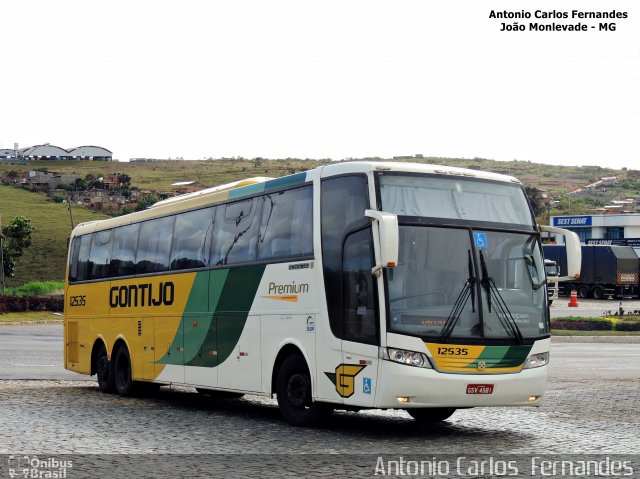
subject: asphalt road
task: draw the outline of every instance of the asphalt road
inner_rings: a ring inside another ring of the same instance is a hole
[[[65,370],[63,366],[63,324],[39,324],[30,325],[0,326],[0,379],[14,379],[92,381],[96,379]],[[552,346],[552,359],[550,369],[551,376],[559,378],[568,377],[591,377],[596,376],[618,378],[640,378],[640,344],[580,343],[565,343],[558,340]]]
[[[0,326],[0,379],[42,379],[65,380],[87,380],[91,378],[64,369],[63,350],[63,324],[52,324],[21,325],[9,326]]]

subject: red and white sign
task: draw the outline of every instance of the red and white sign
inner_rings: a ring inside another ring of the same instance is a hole
[[[466,394],[493,394],[494,385],[492,384],[467,384]]]

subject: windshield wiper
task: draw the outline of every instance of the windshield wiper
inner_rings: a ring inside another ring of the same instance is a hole
[[[456,324],[460,317],[469,298],[471,299],[472,312],[475,312],[475,289],[477,280],[473,273],[473,263],[471,254],[471,250],[468,250],[468,272],[469,276],[466,281],[461,291],[455,301],[452,309],[443,327],[440,339],[442,342],[451,335]]]
[[[491,314],[492,306],[492,299],[494,300],[497,308],[497,315],[499,320],[506,331],[510,332],[519,343],[523,343],[523,337],[521,332],[506,303],[503,298],[492,277],[488,274],[488,270],[484,256],[482,251],[479,251],[482,279],[481,277],[480,283],[486,293],[488,310]]]

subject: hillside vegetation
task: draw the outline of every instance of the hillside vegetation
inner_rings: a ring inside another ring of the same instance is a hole
[[[21,215],[30,218],[33,225],[38,229],[32,236],[32,244],[18,261],[16,265],[16,274],[14,278],[7,278],[7,286],[16,286],[33,281],[56,280],[64,280],[67,240],[71,231],[71,225],[67,205],[54,203],[41,193],[34,193],[4,185],[0,185],[0,215],[2,219],[2,224],[6,226],[13,217]],[[72,210],[75,224],[80,222],[106,218],[104,214],[93,212],[81,206],[74,205]]]
[[[31,161],[26,164],[14,168],[22,170],[47,168],[51,171],[80,174],[84,178],[88,173],[98,177],[114,172],[127,173],[132,179],[132,185],[142,189],[169,191],[171,183],[196,180],[208,186],[213,186],[249,177],[260,176],[277,177],[314,168],[321,165],[331,163],[331,160],[309,160],[287,159],[269,160],[257,158],[252,160],[242,159],[163,162],[153,163],[100,162],[86,161]],[[550,195],[558,195],[593,182],[604,176],[625,176],[625,172],[596,166],[568,167],[516,161],[504,162],[480,158],[468,159],[427,157],[423,158],[408,158],[402,161],[437,164],[483,170],[515,176],[523,182],[548,191]],[[7,165],[1,165],[0,172],[12,168]],[[380,160],[380,158],[365,158],[365,160]]]
[[[245,178],[258,176],[277,177],[308,170],[332,162],[328,160],[310,160],[288,159],[269,160],[259,159],[236,159],[142,163],[77,161],[31,161],[19,166],[0,164],[0,177],[10,170],[24,171],[37,169],[60,173],[74,173],[84,177],[89,174],[99,177],[115,172],[128,174],[132,179],[132,185],[142,190],[169,191],[172,183],[183,181],[197,181],[206,186],[214,186]],[[66,205],[53,203],[42,194],[28,192],[0,185],[0,214],[5,225],[16,215],[28,216],[39,230],[33,236],[33,244],[19,261],[16,268],[16,277],[8,280],[8,286],[16,286],[33,280],[63,280],[65,267],[66,244],[71,228]],[[591,198],[580,203],[572,198],[567,209],[567,193],[607,176],[617,176],[623,179],[622,185],[611,193],[628,197],[640,198],[640,174],[636,171],[623,171],[591,166],[577,167],[566,167],[516,161],[504,162],[478,158],[468,159],[423,157],[399,160],[462,167],[511,175],[516,177],[524,183],[546,191],[550,197],[564,199],[552,210],[544,214],[560,214],[568,211],[574,214],[589,211]],[[81,206],[73,205],[74,223],[107,217],[102,214],[90,211]],[[378,158],[365,158],[365,160],[381,160]]]

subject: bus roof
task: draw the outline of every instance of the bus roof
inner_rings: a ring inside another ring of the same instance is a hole
[[[234,199],[288,187],[301,185],[318,177],[327,177],[352,173],[366,173],[378,171],[390,171],[464,177],[521,184],[519,180],[511,176],[469,169],[439,165],[415,163],[364,161],[334,163],[303,172],[276,178],[260,177],[244,179],[192,193],[182,195],[158,202],[146,210],[118,217],[82,223],[76,226],[72,233],[71,237],[118,226],[125,225],[182,211],[194,209]]]

